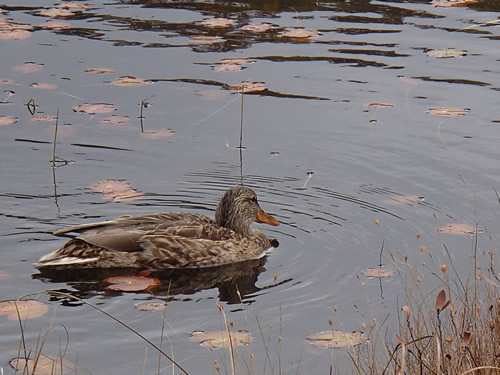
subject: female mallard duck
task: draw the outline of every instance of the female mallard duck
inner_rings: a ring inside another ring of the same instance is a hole
[[[147,268],[151,269],[196,268],[207,267],[243,261],[257,258],[274,244],[260,231],[250,227],[251,222],[265,223],[275,226],[279,225],[279,221],[262,210],[259,205],[255,191],[245,187],[237,186],[225,192],[217,206],[214,220],[204,215],[187,213],[160,213],[141,216],[125,216],[114,220],[81,225],[57,230],[52,234],[56,235],[78,231],[80,235],[70,240],[58,250],[43,256],[34,266],[41,269],[50,267],[65,268],[69,267],[88,268]]]

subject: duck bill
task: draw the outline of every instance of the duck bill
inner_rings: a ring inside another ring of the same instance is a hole
[[[279,221],[272,216],[266,213],[259,207],[259,210],[258,215],[255,221],[258,223],[265,223],[273,226],[277,226],[280,224]]]

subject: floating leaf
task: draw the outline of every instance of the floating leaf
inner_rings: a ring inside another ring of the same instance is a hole
[[[135,200],[143,198],[143,194],[138,192],[130,187],[128,183],[120,181],[112,180],[107,180],[105,181],[100,181],[91,185],[90,187],[93,191],[102,193],[102,198],[105,200],[109,200],[113,199],[117,202],[122,202],[128,200]]]
[[[212,18],[214,19],[208,19],[204,20],[201,24],[206,27],[215,28],[223,28],[231,26],[234,24],[234,21],[226,18]]]
[[[30,121],[35,122],[44,122],[55,121],[57,120],[57,116],[38,115],[37,115],[30,117]]]
[[[74,112],[79,112],[91,114],[108,113],[116,110],[112,104],[102,103],[94,103],[92,104],[87,104],[79,106],[73,109]]]
[[[142,311],[152,311],[163,310],[166,308],[167,304],[166,302],[143,302],[145,303],[140,303],[135,305],[136,308]]]
[[[15,81],[10,79],[4,78],[0,78],[0,84],[14,84],[15,82]]]
[[[318,32],[310,30],[299,28],[295,28],[297,29],[290,29],[282,33],[281,36],[289,38],[302,39],[307,39],[318,36],[319,34]]]
[[[64,29],[69,28],[72,26],[68,23],[63,21],[59,21],[51,20],[52,21],[48,21],[40,26],[45,29],[51,29],[49,30],[56,29]]]
[[[384,203],[395,205],[409,204],[421,202],[425,201],[425,198],[421,196],[411,195],[396,195],[386,200],[384,200]]]
[[[219,64],[238,64],[236,65],[250,64],[254,62],[255,62],[255,60],[247,58],[224,58],[218,61]]]
[[[390,277],[393,275],[393,271],[391,269],[375,268],[368,268],[360,272],[366,276],[369,277],[383,278]]]
[[[19,315],[22,320],[32,319],[40,317],[44,315],[48,312],[49,308],[47,304],[33,300],[10,300],[6,301],[0,302],[0,315],[7,315],[8,320],[18,320],[18,315],[17,311],[19,311]]]
[[[159,129],[161,130],[153,131],[145,131],[141,133],[141,137],[149,139],[162,139],[167,138],[172,136],[175,132],[170,129]]]
[[[432,115],[437,116],[455,117],[462,116],[468,113],[469,109],[461,109],[449,107],[433,107],[435,108],[431,108],[426,112]]]
[[[374,108],[378,109],[379,108],[390,108],[394,107],[394,104],[388,103],[378,102],[374,102],[372,103],[366,104],[365,106]]]
[[[240,71],[243,69],[241,65],[237,64],[221,64],[217,65],[213,68],[215,71],[222,72],[231,72]]]
[[[10,273],[4,270],[1,270],[0,268],[0,280],[5,280],[9,279],[11,275],[10,274]]]
[[[306,337],[306,339],[310,341],[312,345],[321,347],[332,348],[336,348],[353,347],[361,344],[367,341],[366,336],[362,332],[356,331],[349,333],[344,332],[340,331],[324,331]]]
[[[469,5],[478,3],[478,0],[433,0],[432,4],[436,7],[463,7]]]
[[[446,233],[460,235],[473,235],[477,233],[482,233],[482,230],[478,229],[476,226],[465,224],[452,223],[445,225],[436,227],[436,230],[441,233]]]
[[[201,331],[193,331],[190,335],[190,340],[192,341],[199,342],[201,346],[208,347],[211,349],[216,348],[229,347],[230,341],[226,331],[211,331],[207,332]],[[247,345],[252,342],[253,338],[249,331],[245,330],[240,330],[236,331],[230,331],[231,343],[232,346],[238,346]]]
[[[268,31],[273,27],[269,24],[265,23],[260,23],[262,24],[251,24],[243,26],[241,29],[245,31],[256,32],[264,32]]]
[[[59,87],[55,84],[47,83],[34,83],[30,85],[32,87],[44,90],[53,90],[58,88]]]
[[[225,40],[222,37],[218,36],[194,36],[188,39],[191,44],[211,44],[221,42]]]
[[[229,89],[235,91],[239,91],[243,90],[244,93],[249,93],[256,92],[265,91],[267,88],[263,82],[243,82],[242,84],[229,86]]]
[[[14,72],[19,72],[25,74],[38,72],[42,70],[43,68],[43,64],[38,64],[31,62],[27,62],[22,65],[14,66],[11,70]]]
[[[146,277],[142,276],[117,276],[115,277],[110,277],[103,280],[103,281],[112,284],[108,286],[107,285],[106,289],[118,291],[142,291],[152,289],[157,287],[161,285],[161,281],[155,278]]]
[[[51,8],[41,12],[40,15],[46,17],[54,17],[52,18],[61,17],[66,17],[74,15],[74,13],[69,10],[60,8]]]
[[[38,359],[35,366],[35,361],[31,359],[27,359],[18,357],[12,359],[9,363],[12,368],[22,374],[23,373],[41,375],[57,375],[76,374],[76,363],[60,358],[53,358],[42,354]]]
[[[89,4],[88,3],[78,2],[65,2],[60,5],[60,8],[65,9],[87,9],[89,8]]]
[[[127,116],[123,116],[113,115],[109,117],[107,117],[101,120],[101,123],[104,124],[120,125],[128,122],[129,118]]]
[[[9,125],[13,124],[17,122],[17,118],[13,117],[5,116],[0,116],[0,126]]]
[[[23,40],[31,37],[32,35],[31,31],[16,29],[0,29],[0,39],[5,40]]]
[[[84,71],[86,72],[94,73],[98,74],[102,74],[113,73],[116,71],[114,69],[104,68],[89,68]]]
[[[449,49],[442,49],[430,50],[426,52],[427,55],[431,57],[440,58],[453,58],[461,56],[467,55],[466,51],[454,49],[455,48],[451,48]]]
[[[111,82],[112,85],[117,86],[140,86],[148,84],[150,84],[153,82],[144,79],[131,76],[123,76]]]

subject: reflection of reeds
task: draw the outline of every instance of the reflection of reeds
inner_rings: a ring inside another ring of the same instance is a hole
[[[57,109],[56,116],[56,120],[54,130],[53,144],[52,151],[52,167],[55,167],[56,159],[55,150],[56,152],[57,133],[58,129],[59,115],[59,109]]]

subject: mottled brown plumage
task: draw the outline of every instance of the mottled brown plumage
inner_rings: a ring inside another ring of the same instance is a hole
[[[116,220],[87,224],[61,229],[54,232],[55,235],[76,232],[81,234],[70,240],[58,250],[44,256],[34,265],[38,268],[56,267],[61,268],[146,268],[150,269],[197,268],[215,266],[258,258],[265,250],[273,246],[267,236],[258,230],[251,228],[250,224],[255,221],[272,225],[280,225],[277,220],[263,211],[258,204],[255,192],[247,187],[237,186],[225,192],[217,206],[214,220],[204,215],[187,213],[162,213],[139,216],[123,216]]]

